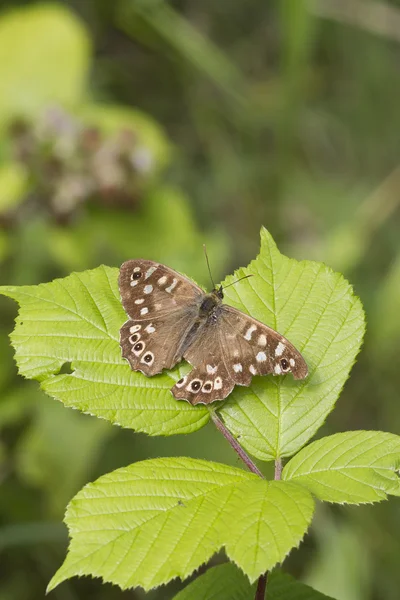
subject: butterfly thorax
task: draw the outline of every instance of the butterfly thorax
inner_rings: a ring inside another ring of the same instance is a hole
[[[217,309],[221,304],[223,298],[223,294],[222,287],[214,289],[211,293],[205,295],[200,305],[199,310],[199,317],[202,319],[210,317],[216,316]]]

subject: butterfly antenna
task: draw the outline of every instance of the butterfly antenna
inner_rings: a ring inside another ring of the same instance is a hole
[[[223,287],[224,290],[232,285],[233,285],[244,279],[249,278],[253,276],[253,274],[248,274],[250,275],[246,275],[236,280],[230,284],[227,284],[229,285]]]
[[[209,262],[206,246],[207,245],[203,244],[203,248],[206,260],[209,273],[210,277],[213,287],[213,289],[217,289],[216,288],[212,275]]]

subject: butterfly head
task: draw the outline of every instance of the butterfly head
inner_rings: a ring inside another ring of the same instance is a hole
[[[219,300],[222,300],[224,297],[223,288],[224,287],[220,286],[213,289],[212,294],[216,296]]]

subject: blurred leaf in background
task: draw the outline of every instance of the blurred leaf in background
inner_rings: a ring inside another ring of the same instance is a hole
[[[350,279],[366,307],[368,327],[364,350],[336,407],[319,435],[360,428],[400,432],[398,351],[400,344],[397,313],[400,246],[399,114],[400,8],[397,0],[272,0],[230,1],[162,0],[152,1],[66,0],[54,2],[3,0],[0,16],[0,284],[35,284],[104,263],[113,266],[136,256],[160,260],[208,285],[201,245],[206,241],[215,279],[246,263],[257,252],[259,226],[266,225],[284,252],[296,257],[324,261]],[[15,311],[11,303],[1,298],[0,425],[2,557],[0,597],[27,599],[43,597],[45,586],[65,553],[65,535],[53,526],[66,500],[85,480],[144,457],[182,454],[230,461],[224,445],[210,426],[191,436],[161,440],[91,426],[88,417],[51,408],[35,386],[17,379],[6,335],[12,330]],[[397,600],[399,587],[400,521],[396,504],[391,501],[375,507],[333,512],[335,527],[331,515],[316,523],[309,543],[316,553],[302,549],[289,557],[292,572],[324,584],[329,557],[352,556],[337,563],[343,577],[332,580],[328,596],[349,600]],[[76,581],[53,592],[55,598],[144,598],[139,592],[123,592],[96,582]],[[179,590],[175,585],[148,595],[149,600],[167,600]],[[65,456],[83,447],[75,468],[70,470]],[[90,179],[90,194],[78,186],[82,174]],[[104,182],[123,182],[104,194]],[[59,114],[50,135],[44,124]],[[57,452],[53,450],[58,431],[61,437]],[[57,492],[52,484],[59,478],[63,483]]]

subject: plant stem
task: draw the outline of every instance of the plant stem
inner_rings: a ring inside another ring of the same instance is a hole
[[[227,428],[215,411],[211,411],[211,418],[214,424],[222,434],[246,465],[248,469],[262,478],[265,478],[261,472],[253,462],[235,438]],[[266,596],[268,571],[259,577],[256,591],[255,600],[265,600]],[[279,457],[275,459],[275,465],[274,480],[281,480],[282,466],[282,459]]]
[[[281,479],[282,469],[282,460],[279,456],[275,461],[275,471],[274,478],[275,480],[279,480]]]
[[[263,474],[261,472],[240,445],[236,439],[226,427],[222,420],[219,417],[216,412],[212,411],[211,416],[212,420],[215,425],[246,465],[248,469],[259,476],[259,477],[264,478]]]
[[[256,591],[255,600],[265,600],[266,595],[266,591],[267,581],[268,572],[266,572],[266,573],[260,576],[258,580],[257,590]]]
[[[258,580],[257,590],[256,591],[255,600],[265,600],[266,596],[267,586],[267,582],[268,572],[264,573],[266,574],[260,576]],[[275,459],[275,465],[274,480],[280,480],[281,478],[283,464],[282,466],[282,459],[279,457]]]

